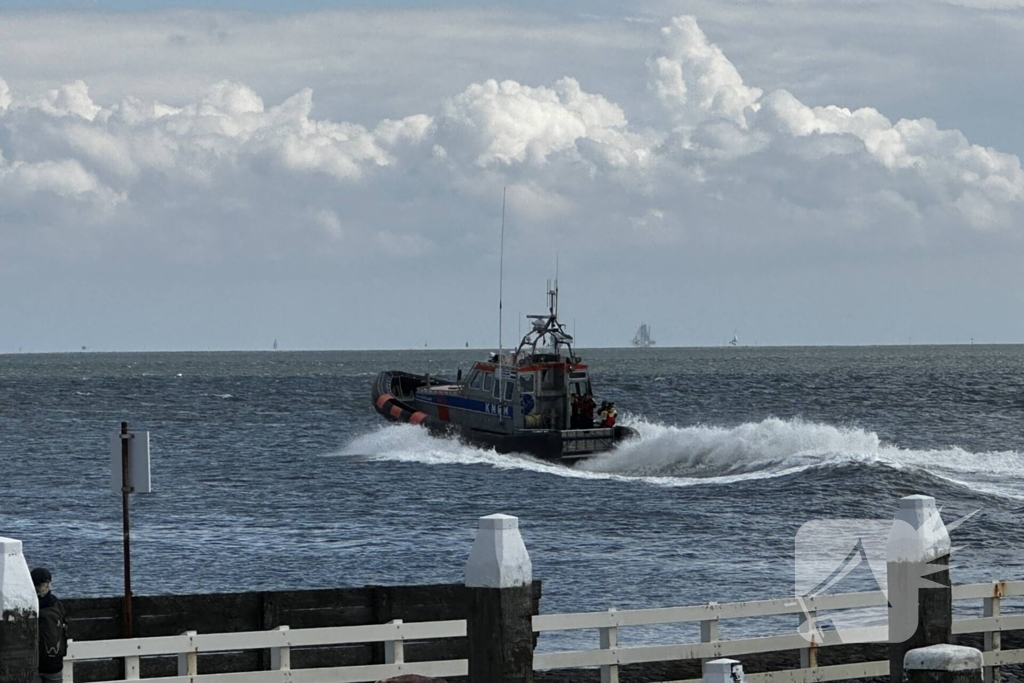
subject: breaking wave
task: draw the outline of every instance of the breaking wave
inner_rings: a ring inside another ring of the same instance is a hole
[[[700,425],[685,427],[664,425],[626,414],[622,422],[638,430],[640,438],[623,443],[615,450],[568,467],[517,454],[507,455],[467,445],[452,439],[435,438],[419,427],[394,424],[356,438],[336,455],[440,465],[485,465],[503,469],[524,469],[577,478],[641,480],[663,486],[711,485],[792,476],[809,469],[839,468],[853,464],[875,465],[893,469],[923,472],[985,494],[1024,500],[1024,496],[1016,484],[1024,474],[1024,454],[1013,451],[971,453],[955,446],[933,450],[904,449],[883,442],[874,432],[854,427],[842,427],[793,419],[769,418],[732,427]]]

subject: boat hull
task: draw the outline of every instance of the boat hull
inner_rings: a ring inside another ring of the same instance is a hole
[[[458,385],[436,378],[399,371],[386,371],[378,374],[372,385],[371,398],[377,412],[388,421],[421,425],[437,436],[456,437],[472,445],[493,449],[500,453],[523,453],[547,460],[570,464],[611,450],[622,441],[637,436],[635,430],[621,425],[608,428],[576,429],[517,429],[510,406],[502,406],[495,412],[495,405],[473,406],[476,410],[448,410],[446,404],[464,402],[455,391]]]
[[[571,430],[518,430],[512,434],[504,434],[451,425],[451,433],[455,434],[468,443],[487,448],[492,448],[500,454],[523,453],[547,460],[563,462],[570,464],[580,460],[584,460],[614,449],[619,442],[637,435],[635,431],[625,426],[606,428]]]

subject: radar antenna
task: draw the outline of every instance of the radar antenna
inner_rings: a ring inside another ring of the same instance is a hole
[[[531,320],[531,330],[524,335],[515,353],[515,361],[521,363],[525,358],[528,347],[531,355],[536,355],[538,344],[542,347],[550,345],[552,355],[558,355],[560,347],[565,347],[569,362],[576,362],[572,347],[574,337],[566,332],[565,325],[558,321],[557,316],[559,287],[557,279],[547,281],[547,297],[548,313],[544,315],[528,315],[527,318]]]
[[[503,361],[502,334],[503,312],[503,244],[505,217],[506,195],[506,188],[503,186],[503,195],[499,265],[499,340],[498,363],[499,371],[497,380],[499,384],[504,380]],[[499,395],[499,422],[503,419],[504,398],[505,392],[504,386],[502,386]]]

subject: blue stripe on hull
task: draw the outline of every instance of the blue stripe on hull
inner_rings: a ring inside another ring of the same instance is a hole
[[[435,394],[424,392],[417,392],[416,399],[418,401],[490,415],[498,415],[500,410],[503,417],[511,419],[513,415],[513,407],[508,404],[501,404],[448,394]]]

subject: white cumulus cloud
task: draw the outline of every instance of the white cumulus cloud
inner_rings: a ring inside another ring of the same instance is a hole
[[[374,120],[348,120],[336,111],[314,116],[314,90],[303,86],[275,101],[239,79],[220,80],[175,101],[127,93],[111,104],[95,102],[85,81],[75,80],[35,95],[15,96],[0,79],[0,190],[24,203],[35,194],[41,202],[89,202],[106,216],[114,207],[126,225],[142,211],[172,232],[200,222],[213,232],[243,224],[270,233],[284,225],[315,224],[311,235],[349,245],[373,245],[395,255],[433,249],[459,237],[436,196],[482,201],[501,186],[518,188],[518,209],[538,233],[553,230],[582,244],[596,231],[625,230],[638,245],[677,245],[685,225],[687,239],[731,234],[694,217],[709,206],[730,206],[740,227],[775,211],[779,234],[797,234],[800,225],[920,223],[939,214],[947,224],[996,230],[1014,225],[1024,202],[1024,174],[1017,156],[971,143],[961,132],[925,118],[891,121],[878,109],[806,104],[786,89],[763,90],[745,82],[739,70],[705,34],[694,16],[679,16],[649,37],[660,48],[636,69],[647,67],[646,102],[614,101],[597,85],[585,88],[570,74],[545,84],[493,79],[455,84],[424,110],[400,111]],[[377,216],[393,205],[403,225],[385,225]],[[629,119],[632,111],[651,113],[638,124]],[[790,221],[794,209],[807,220]]]
[[[894,124],[872,107],[853,110],[835,106],[807,107],[787,91],[775,91],[765,98],[766,106],[781,124],[782,131],[796,137],[817,137],[827,146],[831,136],[848,136],[859,141],[864,151],[898,180],[900,174],[910,174],[929,188],[932,200],[948,202],[963,214],[971,225],[981,227],[996,225],[1004,214],[997,207],[1003,204],[1021,202],[1024,198],[1024,174],[1018,157],[970,143],[959,130],[942,130],[930,119],[903,119]],[[829,153],[847,153],[858,149],[829,145]]]
[[[55,89],[50,90],[34,105],[44,112],[54,116],[65,117],[76,116],[91,122],[102,109],[90,99],[87,83],[79,79]]]
[[[726,119],[746,129],[748,113],[757,111],[762,90],[745,85],[738,71],[718,47],[709,42],[693,16],[681,16],[673,19],[669,25],[661,29],[665,44],[665,53],[649,61],[648,65],[651,73],[651,86],[661,101],[673,110],[682,125],[695,125],[711,118]]]
[[[746,86],[736,68],[716,45],[710,43],[693,16],[675,17],[662,31],[665,41],[664,53],[649,61],[650,87],[672,114],[677,127],[678,159],[724,161],[727,166],[699,167],[694,174],[702,180],[713,179],[715,175],[742,176],[742,159],[765,154],[785,172],[788,154],[795,153],[802,163],[827,163],[839,156],[849,159],[849,173],[857,174],[857,154],[865,154],[889,175],[892,187],[911,200],[944,207],[961,214],[968,225],[975,227],[1007,227],[1012,213],[1024,199],[1024,177],[1018,156],[971,144],[959,130],[941,128],[931,119],[903,119],[894,123],[872,107],[851,110],[837,105],[809,106],[784,89],[764,94],[760,88]],[[827,201],[823,190],[820,202]]]
[[[56,198],[91,204],[100,214],[108,212],[126,200],[126,196],[102,184],[95,175],[74,158],[30,163],[16,161],[7,165],[0,165],[0,194],[6,194],[9,202],[16,205],[31,205],[31,198],[41,194],[47,203]]]
[[[8,84],[4,79],[0,78],[0,112],[6,111],[12,102],[11,93]]]
[[[444,108],[444,120],[462,142],[473,150],[475,165],[524,163],[542,165],[553,155],[563,152],[578,151],[578,143],[583,139],[600,145],[612,165],[626,165],[641,162],[647,152],[626,134],[627,121],[622,108],[600,95],[584,92],[575,79],[567,77],[558,81],[551,87],[532,87],[508,80],[500,82],[492,80],[470,86],[460,94],[446,101]]]

